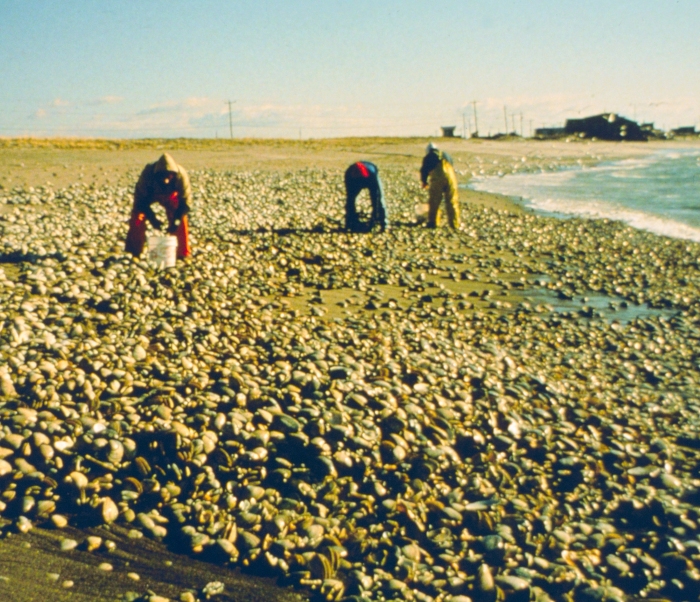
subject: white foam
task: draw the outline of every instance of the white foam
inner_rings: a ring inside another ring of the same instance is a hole
[[[700,151],[693,149],[688,151],[661,152],[645,157],[607,163],[589,168],[570,168],[555,172],[516,174],[499,178],[485,176],[473,178],[470,184],[471,188],[510,196],[536,211],[559,216],[576,216],[595,219],[603,218],[622,221],[636,228],[666,236],[700,242],[700,228],[663,215],[672,211],[674,206],[663,201],[679,200],[689,193],[687,189],[669,190],[666,183],[663,188],[650,189],[652,183],[676,181],[676,176],[685,172],[686,166],[674,163],[679,159],[684,159],[694,168],[693,163],[687,161],[699,155]],[[638,182],[649,178],[649,185]],[[629,186],[623,183],[629,179]]]
[[[581,217],[592,219],[607,219],[621,221],[635,228],[670,237],[700,242],[700,229],[688,225],[678,221],[642,211],[634,210],[600,200],[586,201],[579,201],[568,199],[541,198],[528,200],[527,205],[535,210],[547,213]]]
[[[564,170],[566,171],[514,174],[502,177],[494,176],[481,176],[473,177],[469,183],[472,189],[513,196],[527,196],[526,191],[530,189],[549,188],[558,188],[576,177],[576,170]]]
[[[632,171],[622,171],[617,170],[609,174],[614,178],[625,179],[644,179],[644,176],[636,173]]]

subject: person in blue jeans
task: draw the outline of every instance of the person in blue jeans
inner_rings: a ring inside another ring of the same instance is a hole
[[[347,195],[345,225],[346,230],[353,232],[367,232],[371,230],[374,224],[378,223],[382,232],[388,228],[387,212],[381,182],[378,173],[378,168],[371,162],[361,161],[351,165],[345,172],[345,182]],[[363,189],[368,189],[372,205],[372,214],[369,222],[360,222],[356,208],[356,198]]]

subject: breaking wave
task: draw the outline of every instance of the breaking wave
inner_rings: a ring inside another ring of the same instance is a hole
[[[497,193],[512,197],[515,201],[539,213],[564,218],[575,216],[594,219],[603,218],[622,221],[636,228],[666,236],[700,242],[700,200],[697,183],[700,176],[700,151],[694,149],[686,151],[661,152],[645,157],[605,163],[589,168],[569,168],[554,172],[516,174],[499,177],[474,177],[468,186],[475,190]]]

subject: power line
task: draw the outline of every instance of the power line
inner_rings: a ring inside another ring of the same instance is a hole
[[[231,109],[232,101],[229,100],[228,102],[229,112],[229,116],[230,134],[230,138],[233,139],[232,119],[232,113]],[[237,102],[235,101],[233,101],[233,102]]]

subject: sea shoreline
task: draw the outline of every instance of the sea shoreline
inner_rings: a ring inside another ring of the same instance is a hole
[[[572,212],[547,210],[533,206],[515,191],[511,194],[494,191],[501,187],[494,178],[509,178],[517,173],[524,173],[515,169],[509,173],[500,173],[495,176],[491,174],[484,176],[481,182],[474,183],[470,180],[464,185],[473,191],[502,196],[513,203],[508,208],[514,211],[519,211],[523,210],[532,212],[536,215],[561,219],[569,219],[573,217],[582,217],[586,219],[600,219],[601,216],[578,215]],[[679,143],[670,148],[660,145],[654,145],[646,155],[633,157],[639,159],[649,158],[661,153],[674,153],[686,151],[697,152],[700,148],[700,144],[690,140],[685,143]],[[608,164],[623,163],[632,157],[602,157],[599,162],[586,166],[592,168]],[[540,171],[540,173],[575,170],[585,167],[579,163],[564,162],[553,170]],[[665,232],[655,232],[661,236],[670,236]],[[677,238],[687,239],[690,237],[677,235]],[[605,193],[602,193],[601,199],[605,200]],[[605,219],[617,219],[611,216]],[[476,175],[473,171],[471,175]],[[654,232],[654,228],[649,230]]]

